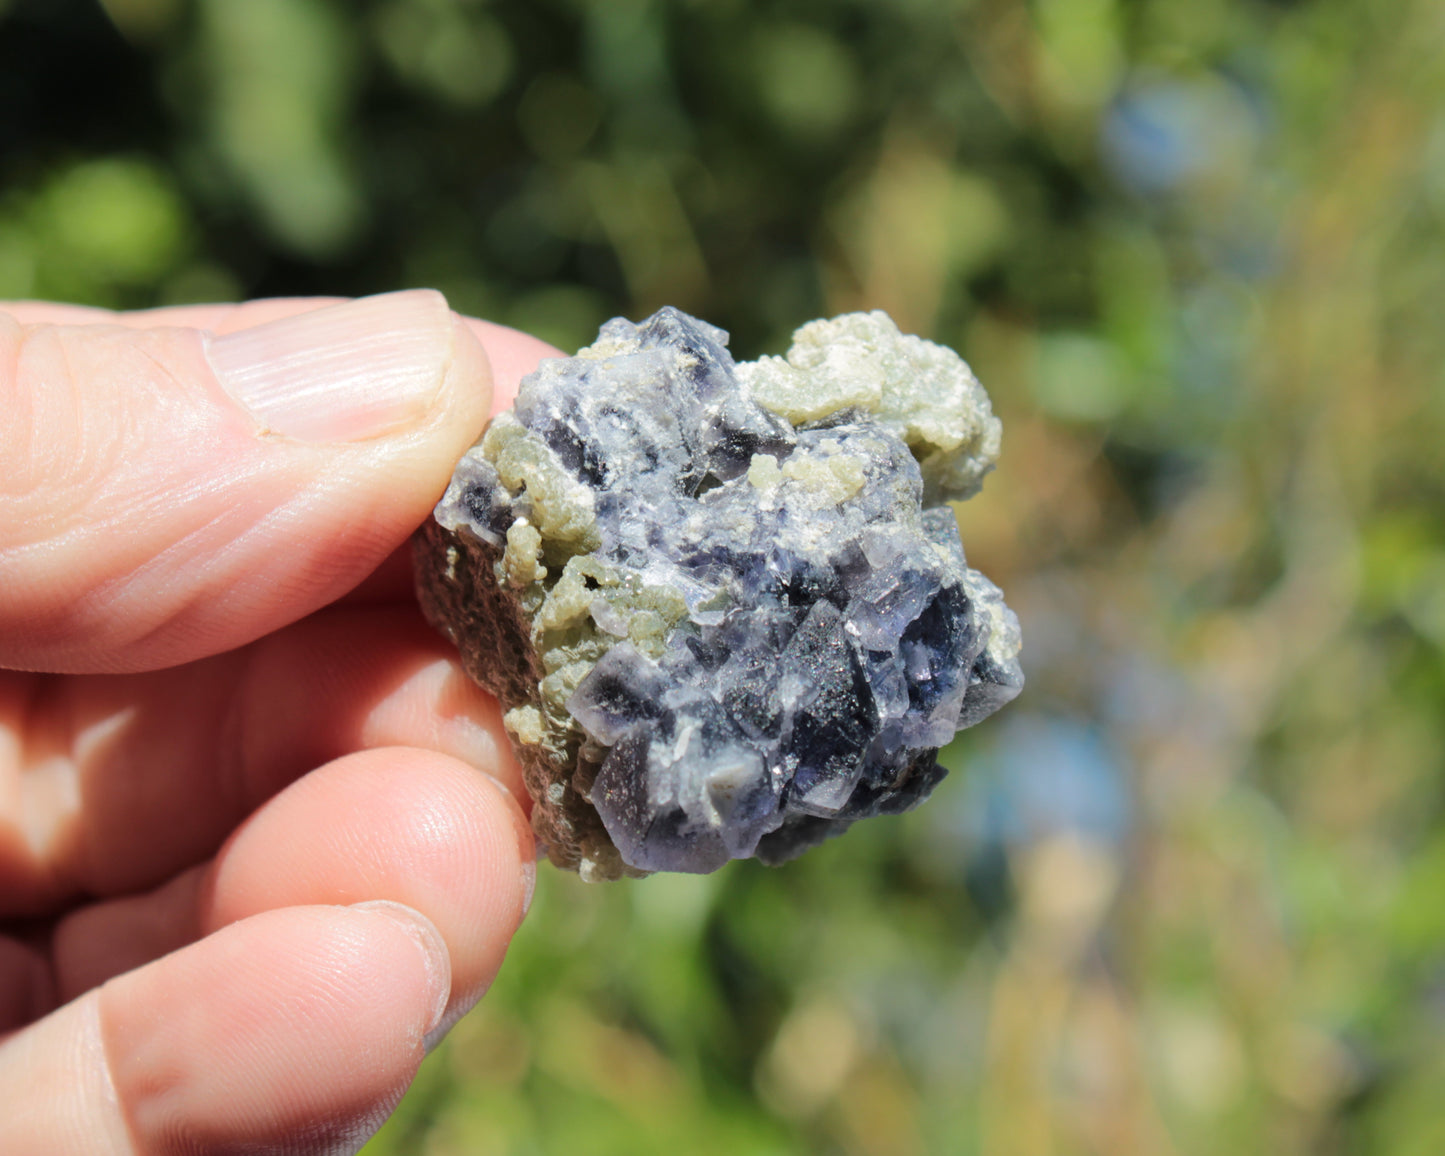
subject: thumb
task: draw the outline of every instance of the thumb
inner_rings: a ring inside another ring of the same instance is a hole
[[[411,291],[333,305],[221,336],[185,326],[145,329],[110,325],[21,325],[0,313],[0,667],[71,672],[114,672],[172,665],[235,647],[309,613],[358,584],[423,521],[446,484],[454,463],[478,435],[490,410],[491,374],[481,343],[434,291]]]

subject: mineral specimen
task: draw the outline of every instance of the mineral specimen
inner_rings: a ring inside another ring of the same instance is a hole
[[[951,350],[902,334],[883,313],[849,315],[803,326],[787,356],[734,364],[724,332],[669,307],[638,325],[616,318],[576,357],[546,361],[523,382],[513,411],[499,415],[463,461],[417,544],[418,589],[426,615],[460,648],[468,674],[499,698],[534,801],[533,824],[552,861],[598,879],[660,871],[706,872],[740,856],[780,863],[862,818],[911,809],[943,778],[936,749],[1016,695],[1021,687],[1018,622],[993,583],[966,565],[954,512],[941,501],[974,492],[998,453],[1000,426],[972,372]]]

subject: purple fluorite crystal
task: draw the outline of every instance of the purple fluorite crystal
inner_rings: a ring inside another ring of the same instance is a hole
[[[975,490],[997,452],[999,430],[982,390],[956,354],[898,332],[882,314],[852,315],[800,329],[789,357],[736,365],[726,350],[726,334],[671,308],[638,325],[614,319],[578,357],[546,361],[523,382],[513,413],[500,416],[460,465],[435,517],[418,537],[418,587],[427,616],[460,647],[469,673],[501,699],[535,805],[534,823],[553,860],[596,879],[661,870],[705,872],[741,856],[779,863],[862,818],[908,810],[942,779],[936,749],[1019,693],[1018,623],[991,582],[966,566],[953,510],[921,503]]]

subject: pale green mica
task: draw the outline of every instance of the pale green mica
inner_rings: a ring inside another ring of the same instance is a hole
[[[971,496],[994,466],[1000,450],[1001,424],[992,412],[988,396],[965,362],[949,348],[901,332],[885,312],[873,311],[810,322],[797,330],[785,357],[770,356],[736,366],[738,375],[757,403],[798,425],[819,421],[846,409],[856,409],[875,416],[907,445],[920,463],[925,483],[925,504]]]

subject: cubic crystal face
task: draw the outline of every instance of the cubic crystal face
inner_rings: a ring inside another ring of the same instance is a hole
[[[1014,697],[1022,687],[1019,627],[996,586],[966,564],[953,510],[936,502],[973,493],[998,456],[1000,426],[978,381],[952,350],[900,333],[884,313],[854,314],[803,326],[787,356],[734,364],[722,331],[669,307],[639,325],[615,318],[576,357],[546,361],[523,382],[513,411],[498,416],[463,461],[416,545],[419,596],[429,619],[459,647],[468,673],[499,699],[534,802],[533,824],[552,861],[598,879],[660,871],[710,872],[734,857],[782,862],[862,818],[911,809],[943,778],[936,749]]]

